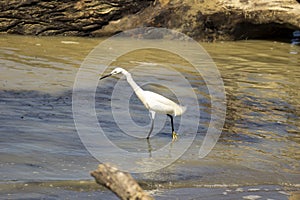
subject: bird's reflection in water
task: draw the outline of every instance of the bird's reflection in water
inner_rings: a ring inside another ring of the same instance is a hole
[[[149,158],[152,158],[152,152],[156,150],[151,144],[151,139],[147,139],[146,141],[147,141],[148,148]],[[168,157],[170,157],[171,159],[172,155],[173,143],[177,141],[173,141],[168,144],[165,145],[169,145],[169,150],[168,154],[169,152]]]
[[[149,157],[150,159],[152,156],[152,149],[153,151],[150,140],[147,140],[148,147]]]

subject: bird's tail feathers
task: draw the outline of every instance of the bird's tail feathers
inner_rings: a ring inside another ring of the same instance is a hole
[[[181,106],[182,111],[181,115],[182,114],[186,111],[187,107],[188,106]]]
[[[176,109],[174,115],[176,116],[181,115],[186,111],[187,107],[185,106],[183,106],[179,105],[179,109]]]

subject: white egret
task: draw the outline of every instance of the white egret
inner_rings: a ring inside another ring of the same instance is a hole
[[[159,94],[150,91],[146,91],[139,87],[133,79],[130,73],[124,69],[120,67],[116,68],[109,74],[101,77],[100,80],[113,75],[121,73],[126,76],[127,81],[134,91],[137,96],[141,101],[145,107],[149,110],[151,121],[151,127],[147,137],[148,140],[153,130],[155,114],[157,114],[155,113],[166,114],[171,120],[172,132],[172,136],[173,140],[177,140],[177,135],[174,129],[173,118],[173,116],[177,116],[181,115],[185,112],[186,108],[177,104],[171,100]]]

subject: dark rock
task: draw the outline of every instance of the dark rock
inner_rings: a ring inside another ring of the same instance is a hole
[[[17,0],[0,0],[0,31],[9,33],[29,35],[65,35],[88,36],[94,30],[100,29],[110,21],[121,18],[126,15],[133,14],[149,6],[152,1],[146,0],[89,0],[68,1],[66,0],[52,0],[48,1],[42,0],[25,0],[21,1]]]

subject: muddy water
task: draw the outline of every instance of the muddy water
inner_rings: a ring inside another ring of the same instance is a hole
[[[115,61],[113,65],[125,67],[140,65],[172,65],[189,80],[194,88],[198,88],[199,101],[202,118],[195,141],[182,157],[169,166],[156,172],[134,175],[137,179],[152,184],[148,189],[153,191],[157,198],[177,197],[184,198],[184,194],[188,194],[197,199],[200,193],[210,199],[242,198],[242,196],[257,195],[267,198],[288,199],[293,192],[299,190],[300,128],[300,96],[298,91],[300,83],[300,48],[286,43],[270,41],[242,41],[238,42],[222,42],[211,44],[201,44],[209,53],[219,69],[225,85],[227,110],[225,126],[217,144],[207,157],[199,159],[197,154],[202,141],[202,133],[206,130],[210,99],[205,84],[201,78],[188,70],[189,64],[181,58],[167,52],[146,50],[131,53]],[[0,172],[1,188],[0,192],[8,198],[39,198],[43,197],[64,198],[73,197],[94,199],[102,195],[103,198],[114,198],[109,193],[86,188],[92,183],[81,181],[90,179],[89,172],[95,168],[99,162],[88,153],[81,141],[75,129],[72,112],[72,87],[79,67],[88,54],[103,39],[93,39],[49,37],[38,38],[0,35],[0,121],[1,165]],[[132,140],[114,135],[118,128],[108,120],[102,122],[109,137],[126,150],[150,151],[145,140]],[[170,130],[167,122],[161,134],[156,135],[152,142],[152,150],[158,149],[170,139],[166,133]],[[133,105],[133,119],[139,125],[148,125],[149,117],[145,110],[135,113]],[[96,99],[99,103],[95,109],[106,108],[105,102],[100,100],[107,97],[108,91],[103,95],[98,89]],[[165,93],[172,97],[172,92],[154,85],[145,85],[146,88]],[[100,90],[110,88],[109,81],[105,85],[99,86]],[[137,110],[143,107],[138,105]],[[143,82],[142,78],[136,80]],[[70,184],[70,179],[75,181]]]

